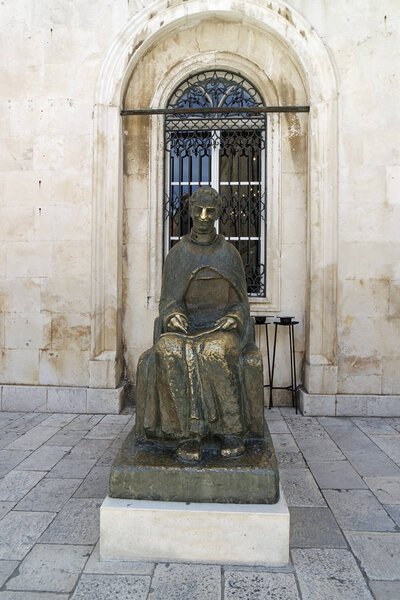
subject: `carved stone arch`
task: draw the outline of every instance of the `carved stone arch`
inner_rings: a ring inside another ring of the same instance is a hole
[[[122,184],[122,135],[120,111],[125,88],[135,66],[147,50],[163,36],[194,19],[213,16],[240,20],[243,25],[263,30],[279,40],[296,63],[306,87],[311,108],[309,120],[308,229],[308,317],[306,329],[306,362],[305,385],[309,393],[336,394],[336,284],[337,238],[337,90],[334,70],[328,53],[322,41],[305,19],[281,0],[266,3],[260,0],[251,0],[241,3],[231,0],[192,0],[170,7],[168,0],[158,0],[132,17],[124,29],[114,41],[102,65],[95,93],[94,132],[92,264],[92,358],[90,366],[90,387],[115,387],[120,382],[122,349],[121,322]]]

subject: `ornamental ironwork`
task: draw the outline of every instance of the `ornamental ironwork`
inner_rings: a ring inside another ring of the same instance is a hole
[[[266,114],[254,112],[243,112],[243,108],[263,107],[262,97],[252,83],[237,73],[219,70],[208,70],[189,77],[174,92],[169,100],[167,108],[191,109],[189,113],[165,114],[166,192],[164,205],[165,227],[165,251],[169,250],[178,240],[190,230],[190,219],[188,209],[188,198],[200,186],[211,186],[218,190],[223,200],[223,210],[218,224],[220,233],[236,246],[242,257],[247,279],[249,296],[265,297],[266,291],[266,131]],[[196,115],[196,107],[203,112]],[[204,112],[207,108],[214,112]],[[221,114],[216,110],[222,108]]]

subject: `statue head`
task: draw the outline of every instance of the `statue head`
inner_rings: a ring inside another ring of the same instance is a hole
[[[199,188],[189,199],[189,210],[193,225],[192,230],[198,234],[210,234],[214,232],[214,224],[221,214],[222,206],[222,200],[217,191],[210,187],[205,188]]]

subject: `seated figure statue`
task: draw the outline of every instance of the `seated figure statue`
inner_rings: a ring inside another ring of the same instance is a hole
[[[220,215],[222,200],[213,188],[199,188],[190,198],[189,207],[192,224],[191,232],[171,249],[165,262],[158,318],[155,323],[154,345],[139,358],[136,391],[137,414],[136,433],[138,438],[177,442],[176,456],[183,461],[196,462],[201,459],[202,441],[209,437],[218,440],[221,457],[232,458],[246,453],[246,443],[249,439],[262,438],[264,433],[262,357],[254,342],[254,324],[250,315],[245,276],[241,258],[236,248],[215,230],[215,222]]]

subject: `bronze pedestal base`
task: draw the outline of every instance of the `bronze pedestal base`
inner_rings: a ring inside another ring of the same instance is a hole
[[[202,443],[202,460],[194,465],[178,461],[175,455],[176,445],[172,442],[168,444],[163,443],[162,450],[155,443],[138,441],[133,431],[128,435],[111,468],[109,490],[109,496],[115,498],[164,501],[169,502],[204,502],[250,504],[273,504],[279,501],[279,474],[274,450],[267,426],[264,438],[246,441],[246,452],[243,456],[227,459],[220,456],[218,443],[211,439]]]

